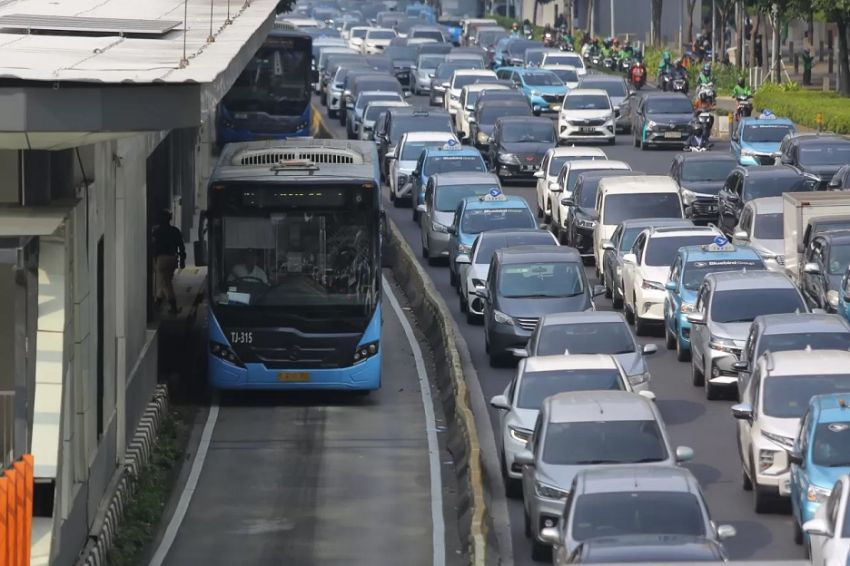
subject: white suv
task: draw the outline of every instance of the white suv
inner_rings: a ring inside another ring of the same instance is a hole
[[[498,79],[494,71],[482,69],[459,69],[454,71],[446,86],[446,94],[444,97],[444,107],[453,116],[460,111],[460,95],[463,87],[477,82],[486,82],[496,83]]]
[[[571,91],[565,97],[559,114],[558,125],[558,136],[560,142],[589,141],[604,141],[613,145],[615,141],[615,112],[607,92],[600,89],[583,89],[579,88]]]
[[[554,197],[549,193],[554,193],[557,188],[557,179],[562,169],[563,165],[569,161],[582,160],[608,160],[607,156],[602,149],[593,147],[556,147],[548,150],[541,163],[541,168],[533,175],[536,179],[537,213],[539,217],[544,217],[548,223],[551,216],[550,200]]]
[[[819,394],[850,392],[850,352],[842,350],[808,350],[767,352],[758,359],[742,396],[742,403],[732,406],[732,414],[738,420],[737,439],[742,466],[744,490],[753,490],[755,512],[760,513],[767,511],[773,498],[790,496],[790,466],[788,451],[792,450],[802,417],[808,407],[811,397]]]
[[[670,274],[670,269],[680,247],[696,245],[709,245],[718,237],[723,238],[722,233],[715,227],[669,227],[647,228],[638,235],[630,251],[623,256],[622,281],[625,314],[629,321],[635,324],[636,334],[643,335],[647,333],[647,326],[650,321],[658,323],[664,321],[664,302],[667,294],[665,286]]]

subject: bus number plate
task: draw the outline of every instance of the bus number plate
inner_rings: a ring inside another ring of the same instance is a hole
[[[279,382],[306,382],[310,380],[310,374],[307,372],[280,372],[277,378]]]
[[[238,331],[234,331],[230,333],[231,335],[231,344],[253,344],[253,332]]]

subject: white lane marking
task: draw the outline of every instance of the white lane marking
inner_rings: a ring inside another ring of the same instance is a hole
[[[434,412],[432,395],[422,352],[412,328],[392,290],[387,280],[383,277],[383,289],[402,326],[413,353],[420,386],[421,395],[426,423],[426,433],[429,455],[432,527],[433,561],[433,566],[445,566],[445,528],[443,514],[442,480],[441,475],[439,446],[436,434],[436,421]]]
[[[193,461],[188,478],[174,512],[168,524],[164,534],[148,566],[161,566],[168,554],[173,544],[198,484],[200,475],[203,468],[219,412],[218,394],[214,394],[213,400],[203,429],[197,452]]]

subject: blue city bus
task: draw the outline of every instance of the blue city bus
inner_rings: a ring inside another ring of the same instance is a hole
[[[311,135],[311,81],[312,37],[300,31],[276,27],[268,35],[262,46],[251,60],[218,106],[216,126],[218,144],[267,139],[284,139]]]
[[[208,206],[204,216],[208,270],[209,300],[209,379],[214,389],[331,389],[367,392],[381,387],[381,229],[383,225],[377,152],[374,143],[337,140],[293,139],[227,144],[210,180]]]

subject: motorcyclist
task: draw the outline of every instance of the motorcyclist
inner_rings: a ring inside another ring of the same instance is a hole
[[[713,83],[714,81],[712,76],[711,65],[707,63],[703,66],[702,72],[699,75],[697,79],[697,85],[700,86]]]
[[[568,30],[566,26],[562,26],[560,30],[560,34],[559,38],[561,43],[567,45],[573,45],[574,41]]]
[[[628,40],[627,40],[621,50],[621,58],[631,59],[635,56],[633,48]]]
[[[754,95],[752,91],[748,86],[747,88],[745,80],[743,77],[739,77],[736,85],[733,89],[733,97],[736,98],[741,97],[750,98]]]
[[[661,61],[658,67],[658,73],[659,75],[672,72],[673,68],[671,61],[671,55],[669,51],[665,50],[662,55]]]
[[[513,22],[511,28],[511,35],[514,37],[518,37],[522,34],[520,34],[520,30],[517,22]]]

